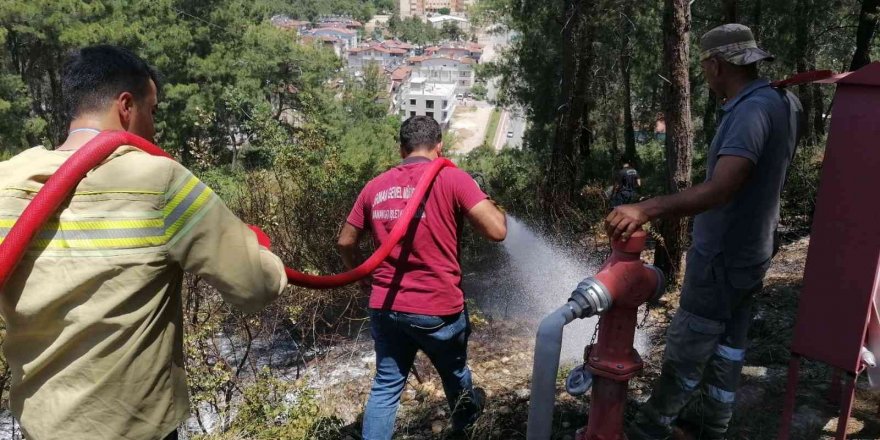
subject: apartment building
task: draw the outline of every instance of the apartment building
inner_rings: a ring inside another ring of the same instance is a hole
[[[398,0],[398,7],[401,17],[410,17],[412,16],[423,17],[428,13],[436,13],[443,9],[448,8],[451,12],[456,13],[465,12],[466,8],[472,4],[473,0]]]
[[[446,84],[430,83],[424,78],[412,78],[402,91],[403,101],[400,106],[400,116],[404,119],[414,116],[428,116],[434,118],[444,130],[448,125],[456,107],[455,90],[455,84]]]
[[[454,84],[456,93],[464,93],[468,91],[473,87],[475,79],[475,69],[476,61],[469,57],[454,58],[445,56],[419,56],[409,58],[408,63],[412,68],[412,75],[413,79],[423,79],[431,83],[446,84]]]
[[[440,46],[432,46],[425,49],[425,55],[430,56],[443,56],[453,58],[469,57],[479,63],[483,53],[482,46],[476,43],[470,42],[465,43],[451,43]]]
[[[358,43],[358,35],[356,31],[344,28],[329,27],[319,28],[304,31],[301,33],[304,42],[317,41],[323,42],[324,44],[332,47],[337,56],[342,57],[352,48],[357,47]]]
[[[435,29],[442,29],[445,23],[451,23],[455,25],[460,29],[465,32],[470,31],[470,22],[465,18],[457,16],[447,15],[433,15],[435,16],[428,17],[427,20]]]
[[[368,65],[376,65],[381,68],[391,70],[406,63],[407,57],[413,54],[414,48],[412,45],[394,40],[388,40],[381,42],[374,42],[367,44],[363,44],[359,46],[348,50],[346,59],[349,70],[354,73],[364,71]]]

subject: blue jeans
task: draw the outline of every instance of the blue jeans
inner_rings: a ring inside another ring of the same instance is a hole
[[[391,440],[401,395],[418,350],[422,350],[429,358],[440,376],[452,414],[453,430],[462,430],[474,421],[481,411],[482,403],[474,393],[470,369],[467,365],[467,342],[471,331],[469,318],[466,309],[458,314],[449,316],[433,316],[381,310],[371,310],[371,331],[375,344],[377,371],[365,411],[362,435],[364,440]]]

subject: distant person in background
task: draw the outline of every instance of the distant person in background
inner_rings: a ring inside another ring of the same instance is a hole
[[[472,177],[460,169],[446,167],[439,174],[424,201],[410,200],[417,182],[441,154],[442,136],[439,124],[432,117],[414,116],[403,123],[400,130],[400,152],[403,162],[370,181],[361,192],[340,234],[338,245],[345,265],[351,269],[363,260],[357,248],[367,229],[378,246],[386,240],[408,202],[422,203],[422,208],[402,241],[373,273],[370,301],[372,334],[375,344],[377,370],[363,419],[363,440],[391,440],[399,402],[416,355],[420,349],[428,356],[440,376],[452,415],[452,434],[461,436],[482,412],[482,398],[475,392],[467,362],[467,344],[471,329],[461,284],[462,273],[459,262],[460,239],[465,217],[482,236],[494,241],[502,241],[506,236],[506,217],[479,187]]]
[[[618,172],[615,184],[612,192],[611,201],[612,206],[615,207],[633,202],[637,200],[637,191],[641,186],[641,180],[637,170],[632,167],[628,160],[622,161],[622,169]]]

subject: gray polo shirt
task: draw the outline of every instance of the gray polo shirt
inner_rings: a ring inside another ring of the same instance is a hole
[[[787,171],[793,157],[799,136],[802,107],[796,96],[789,92],[772,88],[766,79],[758,79],[749,84],[736,96],[722,106],[722,116],[707,157],[707,181],[711,179],[718,158],[725,155],[745,157],[755,165],[745,185],[729,203],[695,216],[693,232],[693,246],[702,256],[711,259],[721,254],[727,267],[747,267],[762,264],[771,258],[774,232],[779,222],[780,198]]]

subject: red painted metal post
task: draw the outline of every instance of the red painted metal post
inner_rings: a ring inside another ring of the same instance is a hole
[[[847,373],[846,378],[846,388],[843,405],[841,408],[838,420],[838,426],[836,440],[846,440],[847,436],[847,427],[851,414],[852,408],[854,401],[857,375],[851,373]]]
[[[835,405],[839,405],[841,402],[842,389],[841,386],[841,378],[842,370],[836,368],[832,368],[832,372],[831,381],[829,389],[827,398],[829,402]]]
[[[588,426],[586,432],[579,435],[578,440],[626,440],[622,430],[628,385],[628,381],[619,381],[600,376],[596,378],[592,388],[591,403]],[[597,404],[600,402],[608,402],[604,404]]]
[[[783,412],[778,436],[778,440],[789,440],[790,436],[790,432],[795,406],[796,395],[799,378],[799,372],[801,364],[801,356],[792,352],[789,364],[787,386]]]
[[[597,342],[590,352],[590,359],[587,359],[591,372],[595,375],[620,381],[624,381],[631,378],[643,368],[642,361],[638,353],[633,347],[638,310],[634,308],[626,307],[613,308],[600,318],[599,329],[599,336]]]
[[[599,338],[596,345],[590,351],[590,357],[587,361],[589,370],[595,375],[587,429],[580,435],[578,440],[624,440],[623,429],[623,419],[629,380],[642,370],[643,364],[638,352],[633,348],[634,338],[637,321],[637,309],[629,307],[612,308],[600,319],[599,330]]]

